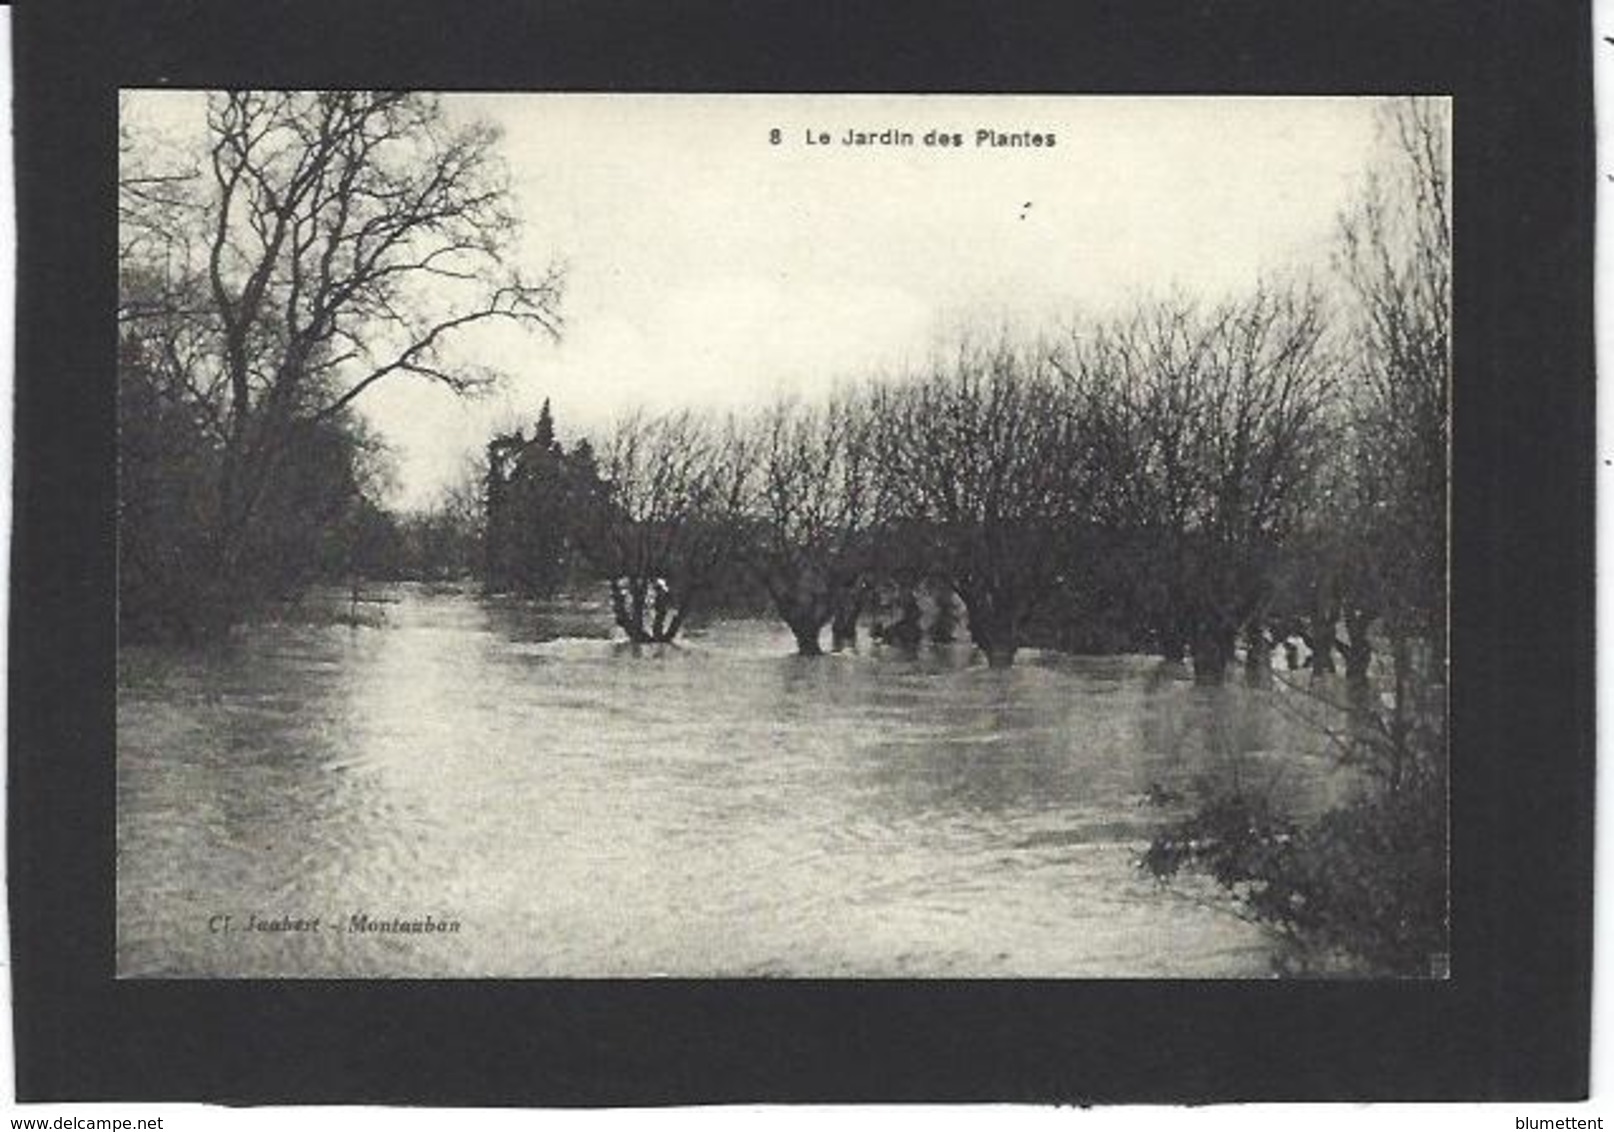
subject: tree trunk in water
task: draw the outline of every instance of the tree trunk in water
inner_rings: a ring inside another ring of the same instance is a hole
[[[651,598],[651,612],[652,620],[650,634],[653,640],[660,642],[669,642],[676,633],[678,617],[672,606],[671,597],[666,587],[659,582],[653,583]],[[667,618],[669,614],[673,614],[676,619],[670,629]]]
[[[675,605],[666,590],[659,584],[643,578],[626,577],[612,580],[610,584],[611,603],[614,620],[633,644],[668,643],[675,638],[683,622],[685,609]]]
[[[1334,674],[1337,670],[1333,654],[1337,644],[1335,633],[1336,616],[1334,612],[1319,607],[1313,613],[1302,636],[1311,652],[1308,665],[1314,677]]]
[[[814,657],[824,655],[819,638],[825,624],[830,621],[836,610],[833,598],[816,572],[795,565],[767,574],[763,579],[772,599],[776,612],[792,632],[799,656]]]
[[[944,589],[936,594],[936,611],[932,621],[930,632],[931,642],[937,644],[951,644],[956,641],[958,616],[954,605],[954,593],[949,589]]]
[[[632,622],[628,609],[627,600],[621,580],[613,578],[609,583],[609,596],[614,621],[632,640],[636,626]]]
[[[1167,665],[1181,666],[1188,651],[1188,643],[1192,635],[1175,619],[1171,619],[1162,624],[1157,622],[1154,630],[1160,657]]]
[[[1258,630],[1249,634],[1245,663],[1245,682],[1252,687],[1270,687],[1272,683],[1272,670],[1273,644],[1265,630]]]
[[[1214,599],[1207,597],[1192,602],[1186,625],[1190,629],[1189,646],[1192,661],[1194,682],[1199,685],[1220,685],[1225,682],[1228,669],[1234,659],[1234,650],[1238,629],[1238,622],[1229,617]]]
[[[1017,620],[1012,610],[989,594],[974,592],[967,593],[960,591],[968,615],[969,631],[973,641],[986,655],[989,667],[995,669],[1011,667],[1018,648]]]
[[[1233,633],[1218,630],[1202,632],[1196,636],[1193,646],[1194,683],[1204,685],[1217,685],[1224,682],[1228,665],[1233,655]]]
[[[658,643],[671,643],[677,636],[688,612],[689,606],[687,602],[676,607],[671,621],[666,624],[657,637]]]
[[[1013,622],[1000,618],[988,621],[978,617],[974,609],[970,609],[969,616],[970,633],[974,642],[985,654],[990,668],[999,669],[1012,667],[1018,648],[1017,634]]]
[[[1345,625],[1350,640],[1343,647],[1347,685],[1353,700],[1366,700],[1370,694],[1369,673],[1373,654],[1368,632],[1373,617],[1358,610],[1351,610],[1345,614]]]
[[[854,610],[849,617],[839,612],[832,621],[832,651],[840,652],[850,648],[855,650],[858,642],[857,631],[857,614]]]
[[[786,620],[796,641],[798,656],[813,657],[824,655],[819,640],[822,624],[810,618]]]
[[[857,627],[863,604],[862,587],[851,587],[836,594],[835,609],[831,622],[832,648],[836,653],[857,646]]]
[[[181,636],[190,644],[218,642],[227,638],[236,619],[236,608],[239,598],[223,576],[204,580],[189,610],[182,611]]]
[[[880,628],[879,639],[885,643],[911,652],[916,650],[922,638],[921,611],[911,589],[905,589],[900,600],[900,616],[898,620]]]

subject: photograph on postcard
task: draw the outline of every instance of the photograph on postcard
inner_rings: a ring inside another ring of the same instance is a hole
[[[1438,97],[699,95],[133,89],[119,96],[116,963],[120,978],[1444,978],[1448,975],[1448,471],[1452,261],[1451,100]]]

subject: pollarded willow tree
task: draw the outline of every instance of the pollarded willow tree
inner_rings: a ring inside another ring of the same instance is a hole
[[[1220,681],[1233,658],[1235,638],[1241,633],[1254,640],[1261,630],[1279,562],[1304,510],[1317,470],[1328,455],[1329,433],[1328,409],[1336,387],[1337,367],[1324,345],[1326,321],[1322,300],[1314,290],[1260,287],[1246,300],[1223,307],[1215,316],[1204,392],[1207,420],[1199,511],[1189,541],[1187,590],[1194,617],[1193,651],[1196,679]]]
[[[454,360],[454,344],[479,323],[505,322],[557,335],[561,278],[553,267],[533,277],[515,263],[519,222],[497,152],[498,131],[485,122],[455,122],[437,96],[416,93],[341,91],[307,93],[236,91],[208,95],[205,128],[192,173],[154,174],[137,162],[141,139],[128,135],[120,246],[124,252],[120,322],[127,339],[138,343],[163,397],[187,405],[214,454],[205,522],[209,592],[200,596],[221,629],[253,595],[241,592],[245,566],[258,554],[266,503],[285,474],[298,436],[326,425],[339,425],[363,393],[385,380],[422,379],[462,393],[493,381],[492,372]]]
[[[1256,640],[1283,551],[1301,516],[1317,469],[1329,453],[1328,410],[1336,383],[1336,365],[1324,346],[1326,321],[1320,296],[1310,289],[1266,286],[1207,311],[1186,300],[1168,300],[1076,338],[1058,362],[1086,421],[1096,513],[1142,551],[1137,584],[1163,654],[1174,659],[1186,648],[1192,653],[1196,680],[1221,682],[1241,631]]]
[[[1072,534],[1088,512],[1090,493],[1083,422],[1043,350],[1021,346],[1005,334],[990,341],[966,338],[928,373],[891,392],[880,405],[882,470],[896,507],[895,520],[922,534],[931,560],[945,573],[966,607],[970,635],[994,668],[1011,666],[1028,619],[1055,586]]]
[[[638,411],[622,418],[603,442],[596,446],[602,487],[599,500],[577,519],[577,534],[585,555],[608,578],[614,620],[634,644],[673,642],[693,610],[709,597],[723,568],[736,553],[753,471],[748,437],[736,421],[717,422],[688,410],[658,416]]]
[[[820,656],[822,629],[833,622],[835,648],[854,643],[868,561],[868,529],[876,516],[881,484],[876,480],[875,423],[866,399],[841,391],[819,406],[785,400],[765,410],[756,422],[757,439],[753,447],[757,470],[753,499],[756,532],[749,555],[779,615],[791,629],[801,656]]]
[[[1209,344],[1206,329],[1191,302],[1177,299],[1144,303],[1122,316],[1082,326],[1051,360],[1066,382],[1066,394],[1086,421],[1086,447],[1093,522],[1104,532],[1106,546],[1128,566],[1119,595],[1167,661],[1182,661],[1194,638],[1194,614],[1184,583],[1184,563],[1200,490],[1202,435],[1207,423],[1201,402]]]

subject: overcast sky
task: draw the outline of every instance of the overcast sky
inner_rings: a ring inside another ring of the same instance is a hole
[[[937,334],[964,320],[1041,325],[1170,287],[1211,296],[1250,285],[1260,273],[1327,263],[1338,216],[1368,164],[1374,99],[795,96],[451,95],[451,113],[489,117],[504,128],[502,148],[526,223],[523,254],[536,266],[555,258],[567,264],[563,339],[557,344],[501,328],[467,343],[476,359],[509,373],[500,392],[468,404],[434,387],[384,382],[366,394],[364,410],[397,454],[399,505],[422,505],[452,479],[495,428],[533,419],[547,395],[563,440],[602,427],[629,405],[745,405],[786,391],[806,393],[925,354]],[[979,129],[1054,136],[1053,146],[977,146]],[[889,128],[913,134],[912,146],[843,146],[849,129],[877,134]],[[925,146],[931,130],[962,135],[963,147]],[[830,135],[830,145],[805,145],[806,132]]]

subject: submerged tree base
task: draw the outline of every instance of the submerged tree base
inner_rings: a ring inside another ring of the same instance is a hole
[[[792,633],[797,647],[797,655],[805,657],[819,657],[824,655],[819,639],[821,629],[815,628],[809,629],[792,626]]]
[[[685,620],[688,606],[675,601],[667,584],[661,578],[631,577],[615,579],[610,583],[610,598],[614,621],[624,632],[630,642],[637,644],[666,644],[675,640]]]

